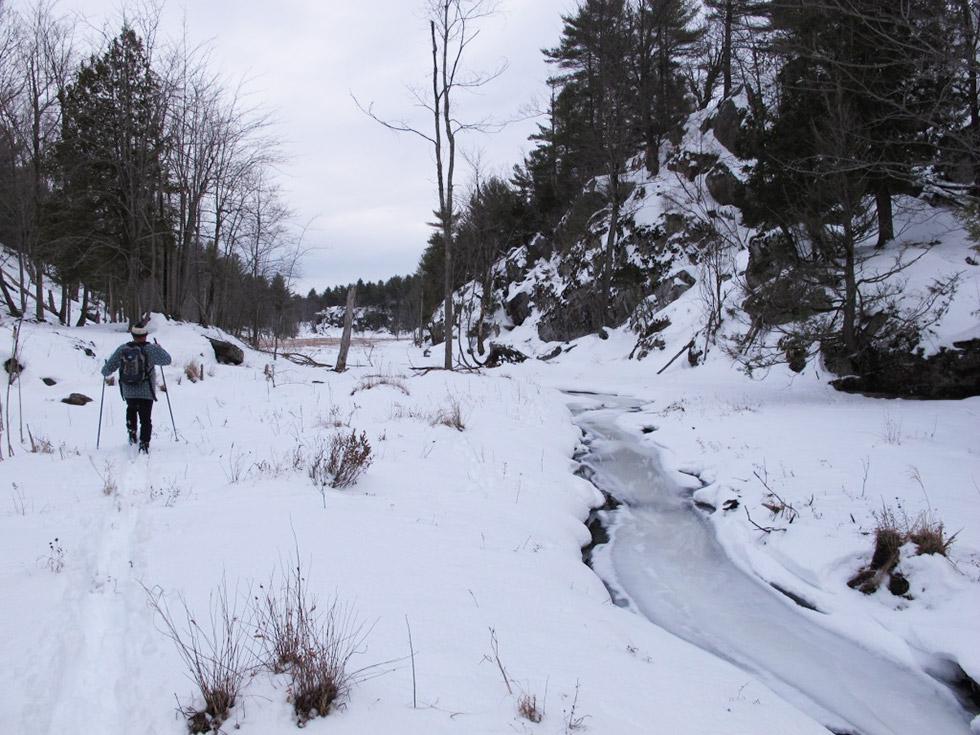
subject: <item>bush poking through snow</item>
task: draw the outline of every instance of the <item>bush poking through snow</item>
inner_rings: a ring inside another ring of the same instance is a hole
[[[432,426],[443,425],[461,431],[465,430],[465,426],[459,401],[455,398],[450,398],[448,406],[439,409],[433,414],[430,422]]]
[[[946,535],[944,524],[940,522],[934,522],[925,516],[921,516],[913,526],[909,533],[909,540],[916,545],[918,555],[937,554],[947,557],[950,548],[959,532],[950,536]]]
[[[54,448],[50,440],[40,435],[36,437],[32,434],[28,426],[28,435],[32,453],[49,454],[54,454]]]
[[[910,587],[904,576],[895,570],[900,560],[902,547],[911,541],[916,547],[916,555],[931,554],[947,555],[956,535],[947,536],[942,522],[933,521],[927,514],[923,514],[913,524],[906,516],[900,520],[890,508],[883,507],[881,511],[873,513],[877,523],[874,533],[875,544],[870,564],[863,568],[848,581],[847,585],[866,594],[875,593],[887,576],[889,580],[888,588],[893,594],[905,595]]]
[[[334,707],[339,705],[345,700],[357,674],[348,670],[349,659],[356,653],[366,637],[366,632],[357,620],[352,608],[340,604],[335,600],[319,620],[314,621],[302,632],[298,658],[292,667],[292,682],[290,688],[290,696],[298,723],[301,727],[313,718],[327,716]]]
[[[877,523],[874,533],[875,544],[870,564],[862,569],[848,581],[847,586],[858,589],[867,595],[876,591],[884,580],[890,575],[899,562],[901,549],[906,539],[906,533],[901,529],[894,513],[890,508],[884,507],[881,511],[873,513]]]
[[[536,695],[531,695],[525,692],[520,695],[518,702],[518,714],[522,717],[534,723],[540,723],[543,718],[543,711],[537,707]]]
[[[192,360],[185,365],[184,370],[184,374],[191,383],[196,383],[203,379],[203,366],[197,363]]]
[[[182,611],[172,611],[159,590],[144,589],[148,596],[150,605],[162,621],[164,634],[173,642],[186,668],[188,675],[198,688],[203,707],[194,706],[180,707],[191,733],[218,732],[238,700],[244,684],[253,667],[253,655],[248,645],[251,627],[250,622],[242,617],[238,609],[238,595],[229,592],[225,580],[211,593],[208,619],[199,618],[192,614],[185,601],[181,600]],[[204,620],[204,626],[197,621]]]
[[[371,448],[365,431],[359,434],[353,429],[350,434],[338,433],[333,436],[330,443],[329,450],[320,442],[311,454],[308,474],[316,486],[322,488],[328,486],[335,488],[353,487],[372,463]]]
[[[348,670],[348,662],[366,638],[366,633],[350,607],[342,605],[335,600],[323,611],[316,598],[308,593],[305,576],[297,554],[296,562],[278,582],[274,579],[253,598],[256,622],[256,636],[263,648],[262,661],[272,672],[290,674],[289,698],[293,706],[298,725],[302,726],[312,719],[325,716],[345,699],[357,675]]]
[[[254,596],[253,601],[256,629],[255,637],[262,646],[262,662],[273,673],[282,673],[287,671],[299,660],[304,632],[308,630],[314,617],[315,600],[309,599],[301,567],[298,563],[285,573],[281,582],[271,579],[268,586],[260,585],[258,595]]]
[[[102,482],[102,493],[107,497],[111,497],[116,495],[118,491],[118,484],[113,476],[114,466],[111,462],[106,461],[102,472],[97,468],[93,460],[90,457],[90,463],[98,476]]]

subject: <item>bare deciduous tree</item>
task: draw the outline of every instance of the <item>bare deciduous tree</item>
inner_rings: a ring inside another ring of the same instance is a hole
[[[431,133],[407,122],[382,119],[373,112],[373,106],[363,107],[355,97],[355,102],[360,109],[388,129],[415,134],[432,145],[435,159],[439,208],[435,213],[444,249],[444,290],[443,299],[445,346],[444,369],[453,370],[453,262],[455,238],[455,172],[457,137],[461,132],[477,130],[487,131],[492,126],[489,121],[463,122],[455,115],[456,92],[482,87],[503,72],[503,66],[488,74],[465,73],[462,67],[463,54],[479,33],[475,25],[494,12],[495,5],[492,0],[427,0],[426,10],[429,23],[432,65],[431,72],[431,89],[426,92],[414,89],[413,94],[417,103],[432,115],[433,125]]]
[[[20,312],[28,311],[28,272],[34,281],[35,319],[44,321],[44,282],[45,238],[42,227],[44,202],[50,186],[44,164],[60,134],[61,112],[58,97],[74,68],[73,27],[65,18],[56,16],[52,0],[39,0],[21,14],[11,14],[0,6],[0,22],[4,26],[0,38],[0,132],[6,152],[3,176],[5,192],[0,198],[12,243],[18,252]]]

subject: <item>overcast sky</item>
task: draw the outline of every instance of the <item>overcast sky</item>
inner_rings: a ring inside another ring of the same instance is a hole
[[[164,8],[162,37],[175,37],[185,12],[192,41],[212,41],[214,67],[234,79],[246,78],[251,98],[275,113],[275,132],[287,157],[280,179],[298,226],[312,222],[305,241],[312,250],[306,257],[295,290],[300,293],[361,278],[376,280],[413,272],[429,234],[426,224],[436,206],[435,177],[431,146],[415,136],[387,131],[356,110],[351,93],[385,117],[414,119],[419,127],[431,127],[431,118],[416,113],[407,86],[424,86],[431,58],[422,0],[199,0],[184,3],[170,0]],[[456,103],[463,119],[480,119],[491,113],[501,119],[516,119],[536,100],[540,109],[548,93],[544,82],[549,73],[539,49],[556,45],[561,29],[561,16],[576,6],[575,0],[500,0],[498,14],[481,22],[479,36],[464,59],[470,70],[491,70],[505,60],[509,66],[503,75],[474,95],[461,96]],[[474,135],[461,142],[467,152],[481,151],[485,172],[507,175],[528,148],[527,136],[535,129],[535,121],[524,121],[493,135]],[[119,0],[60,0],[59,10],[81,13],[95,28],[121,16]],[[470,179],[470,167],[460,159],[456,179],[462,184]]]

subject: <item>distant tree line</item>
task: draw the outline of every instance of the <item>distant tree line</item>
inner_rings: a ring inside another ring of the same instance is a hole
[[[345,306],[349,289],[354,286],[356,290],[356,305],[377,312],[379,317],[373,320],[361,320],[361,324],[373,324],[378,330],[386,329],[396,334],[413,332],[419,328],[421,316],[420,303],[420,281],[415,275],[395,276],[386,281],[366,282],[361,279],[354,283],[325,288],[320,294],[312,288],[304,299],[297,299],[296,306],[305,321],[315,322],[317,313],[328,308]]]
[[[191,46],[185,37],[168,46],[157,41],[157,17],[151,14],[126,19],[118,33],[104,37],[94,48],[82,48],[74,19],[58,15],[52,0],[36,0],[19,13],[0,1],[0,242],[17,253],[16,283],[0,282],[10,312],[79,325],[92,318],[135,321],[151,310],[224,328],[257,343],[265,335],[294,333],[298,313],[289,288],[295,272],[299,246],[290,226],[290,213],[270,175],[280,154],[267,133],[267,117],[245,103],[239,87],[226,84],[210,69],[208,48]],[[71,314],[71,303],[80,300],[79,314]]]

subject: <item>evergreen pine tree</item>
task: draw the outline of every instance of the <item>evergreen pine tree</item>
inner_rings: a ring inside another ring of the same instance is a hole
[[[162,95],[158,78],[152,70],[142,42],[133,30],[125,26],[104,53],[82,64],[76,76],[62,93],[62,138],[55,150],[55,169],[59,184],[54,212],[58,231],[66,246],[62,251],[62,268],[84,270],[65,275],[90,278],[103,277],[123,299],[121,303],[128,318],[135,321],[150,304],[143,285],[152,272],[155,247],[170,231],[162,198],[168,187],[162,159],[164,147]]]

